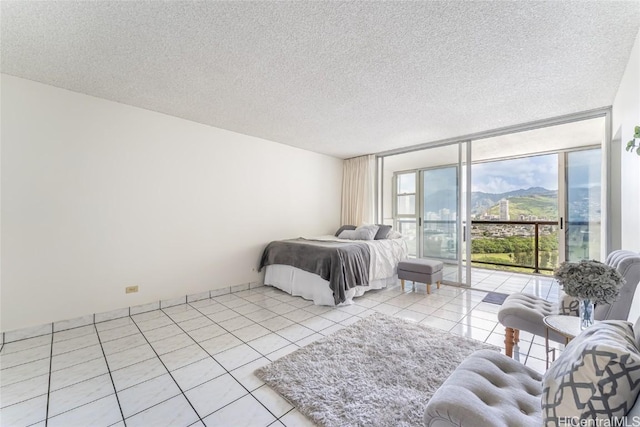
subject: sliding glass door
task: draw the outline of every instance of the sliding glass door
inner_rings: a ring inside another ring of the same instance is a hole
[[[417,172],[408,172],[397,174],[395,178],[395,214],[396,222],[395,227],[403,236],[407,243],[410,256],[418,256],[418,231],[417,200]]]
[[[458,260],[458,215],[460,192],[458,173],[458,165],[429,169],[421,171],[421,177],[423,201],[422,216],[422,256],[428,258],[434,258],[452,260]]]
[[[463,142],[427,149],[420,152],[385,158],[384,168],[395,170],[393,184],[393,223],[396,229],[402,233],[409,247],[409,254],[418,258],[426,258],[443,261],[445,266],[444,281],[466,285],[466,278],[471,276],[464,270],[467,268],[465,250],[467,250],[464,224],[469,220],[465,217],[466,196],[467,158],[467,143]],[[405,167],[415,167],[412,169],[396,171]]]
[[[380,214],[386,224],[392,225],[406,237],[411,256],[441,260],[445,266],[445,281],[487,289],[495,289],[504,282],[504,275],[491,276],[495,270],[510,273],[536,273],[550,275],[560,262],[587,259],[601,260],[606,250],[606,242],[603,238],[607,220],[603,174],[603,153],[600,147],[606,146],[607,116],[597,115],[586,119],[559,123],[549,126],[427,147],[418,150],[384,156],[379,166],[381,175]]]
[[[470,217],[467,209],[470,184],[469,146],[467,142],[460,142],[426,150],[430,161],[421,168],[419,176],[420,192],[420,207],[419,226],[421,241],[420,257],[441,260],[445,266],[445,280],[465,286],[470,286],[470,264],[465,260],[470,259],[470,247],[467,243],[469,238],[467,234]]]
[[[586,150],[567,152],[565,159],[565,180],[566,184],[564,237],[565,259],[572,262],[588,259],[600,259],[601,247],[601,149]]]

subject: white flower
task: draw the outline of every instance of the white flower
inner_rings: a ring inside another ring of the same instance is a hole
[[[554,271],[554,275],[567,295],[582,299],[588,299],[595,303],[612,303],[616,300],[625,281],[621,274],[614,268],[600,262],[593,260],[584,260],[577,263],[564,262]]]

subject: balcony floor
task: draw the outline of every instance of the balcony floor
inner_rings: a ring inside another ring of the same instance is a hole
[[[546,276],[535,274],[530,274],[471,267],[471,289],[509,294],[521,292],[535,295],[551,301],[557,301],[559,292],[559,287],[556,281],[550,276]],[[457,267],[445,264],[444,269],[444,281],[451,284],[455,284],[460,282],[457,278]],[[463,282],[465,271],[463,270]]]

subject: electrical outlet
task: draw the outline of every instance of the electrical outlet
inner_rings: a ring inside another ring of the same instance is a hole
[[[138,285],[134,285],[136,286],[129,286],[125,288],[125,293],[129,294],[130,293],[135,293],[139,291]]]

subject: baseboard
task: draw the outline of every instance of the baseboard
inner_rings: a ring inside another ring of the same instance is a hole
[[[167,299],[129,307],[117,309],[105,312],[89,314],[75,318],[63,320],[36,326],[0,333],[0,347],[9,343],[62,331],[99,323],[138,314],[182,304],[213,298],[219,296],[258,288],[265,285],[258,282],[251,282],[188,295],[182,297]]]

